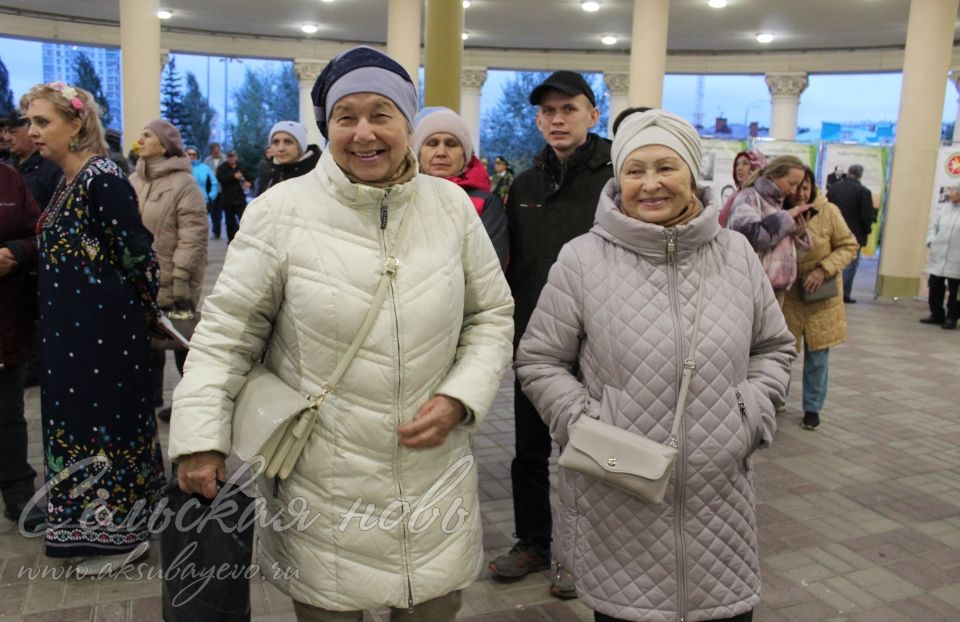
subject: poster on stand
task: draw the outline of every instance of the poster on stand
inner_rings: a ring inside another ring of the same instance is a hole
[[[722,207],[728,197],[734,193],[735,189],[733,172],[734,162],[737,154],[746,149],[746,142],[711,139],[702,139],[702,152],[701,175],[698,185],[710,187],[713,198],[718,208]]]
[[[817,153],[818,149],[817,145],[813,144],[779,140],[757,138],[752,140],[754,140],[752,148],[757,150],[765,156],[768,162],[774,158],[787,155],[794,156],[798,158],[813,170],[817,171]]]
[[[862,165],[864,171],[861,183],[871,191],[874,207],[878,212],[877,223],[882,221],[881,211],[885,193],[889,159],[889,148],[876,146],[845,144],[824,144],[823,149],[823,179],[820,184],[823,189],[836,178],[845,176],[847,169],[854,164]],[[875,224],[868,239],[867,245],[862,251],[862,255],[869,256],[875,255],[880,232],[880,224]]]

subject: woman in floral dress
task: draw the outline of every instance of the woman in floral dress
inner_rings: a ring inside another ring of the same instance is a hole
[[[157,267],[150,234],[141,223],[134,191],[115,164],[104,156],[106,149],[97,106],[89,92],[60,83],[37,85],[20,101],[31,123],[29,133],[42,155],[59,165],[65,175],[37,226],[39,238],[39,278],[43,372],[41,384],[41,404],[48,503],[46,555],[56,558],[76,558],[78,575],[108,572],[143,555],[149,545],[147,523],[165,482],[152,401],[148,329],[157,321]]]

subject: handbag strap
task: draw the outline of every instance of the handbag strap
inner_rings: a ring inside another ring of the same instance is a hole
[[[698,288],[695,317],[692,332],[691,340],[687,356],[683,362],[683,372],[674,415],[674,419],[670,435],[667,444],[674,449],[678,446],[680,428],[683,416],[691,378],[696,366],[695,360],[697,351],[700,333],[700,322],[701,318],[706,276],[704,269],[705,263],[705,253],[701,252],[699,265],[700,279]]]
[[[390,253],[397,250],[409,227],[409,222],[413,219],[408,217],[413,208],[411,203],[404,210],[393,244],[384,261],[380,279],[377,285],[372,302],[354,338],[342,357],[330,378],[322,385],[320,395],[311,400],[311,407],[318,409],[327,394],[333,393],[337,384],[357,354],[361,346],[368,336],[385,297],[388,289],[399,268],[400,263],[398,258]]]

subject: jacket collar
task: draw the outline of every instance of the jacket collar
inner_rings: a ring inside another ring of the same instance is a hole
[[[491,188],[491,180],[482,164],[476,155],[472,155],[470,160],[464,170],[461,174],[445,178],[448,180],[467,190],[474,189],[489,192]]]
[[[192,166],[189,159],[185,156],[175,156],[149,161],[141,157],[137,163],[137,172],[144,180],[154,180],[178,171],[184,171],[192,174]]]
[[[331,152],[328,148],[321,154],[319,162],[312,174],[317,176],[323,186],[329,190],[340,203],[350,207],[361,208],[379,205],[385,195],[389,192],[391,206],[405,202],[413,196],[415,183],[418,175],[414,168],[414,175],[410,181],[385,188],[378,188],[364,184],[352,183],[334,159]],[[417,166],[414,160],[413,166]]]
[[[779,188],[773,181],[765,177],[759,177],[754,184],[754,187],[760,196],[769,201],[780,204],[783,202],[785,197]]]
[[[666,262],[666,229],[659,225],[644,222],[628,216],[622,212],[619,206],[620,201],[614,178],[606,183],[601,193],[596,215],[596,223],[590,231],[612,243],[636,253],[653,262],[662,263]],[[711,204],[705,207],[701,214],[688,223],[673,228],[677,234],[677,251],[678,261],[694,255],[698,248],[712,241],[720,232],[717,207]]]
[[[550,145],[546,145],[540,153],[534,159],[534,166],[548,172],[558,184],[569,176],[570,172],[583,168],[595,169],[607,166],[611,164],[609,141],[592,133],[588,133],[586,141],[580,146],[575,151],[567,160],[561,162]],[[565,166],[566,174],[560,174]]]

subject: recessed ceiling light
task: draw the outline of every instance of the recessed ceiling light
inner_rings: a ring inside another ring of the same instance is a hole
[[[617,43],[617,38],[613,36],[608,35],[601,38],[601,42],[606,45],[613,45]]]
[[[465,32],[461,34],[461,39],[464,41],[466,41],[469,37],[468,33]]]
[[[335,1],[333,0],[321,0],[322,2],[329,3]]]
[[[765,44],[770,43],[774,41],[774,35],[770,33],[761,33],[756,35],[756,39],[759,43],[763,43]]]
[[[586,1],[582,3],[582,9],[587,12],[594,12],[598,11],[600,7],[599,2],[593,1]]]
[[[470,0],[463,0],[462,5],[464,9],[466,9],[470,8],[471,4]]]
[[[302,32],[309,34],[313,34],[318,31],[318,27],[313,24],[304,24],[301,28]]]
[[[158,18],[164,20],[168,20],[172,18],[173,14],[170,10],[160,10],[156,12]]]
[[[717,9],[726,7],[728,3],[727,0],[709,0],[708,5],[712,8],[717,8]]]

